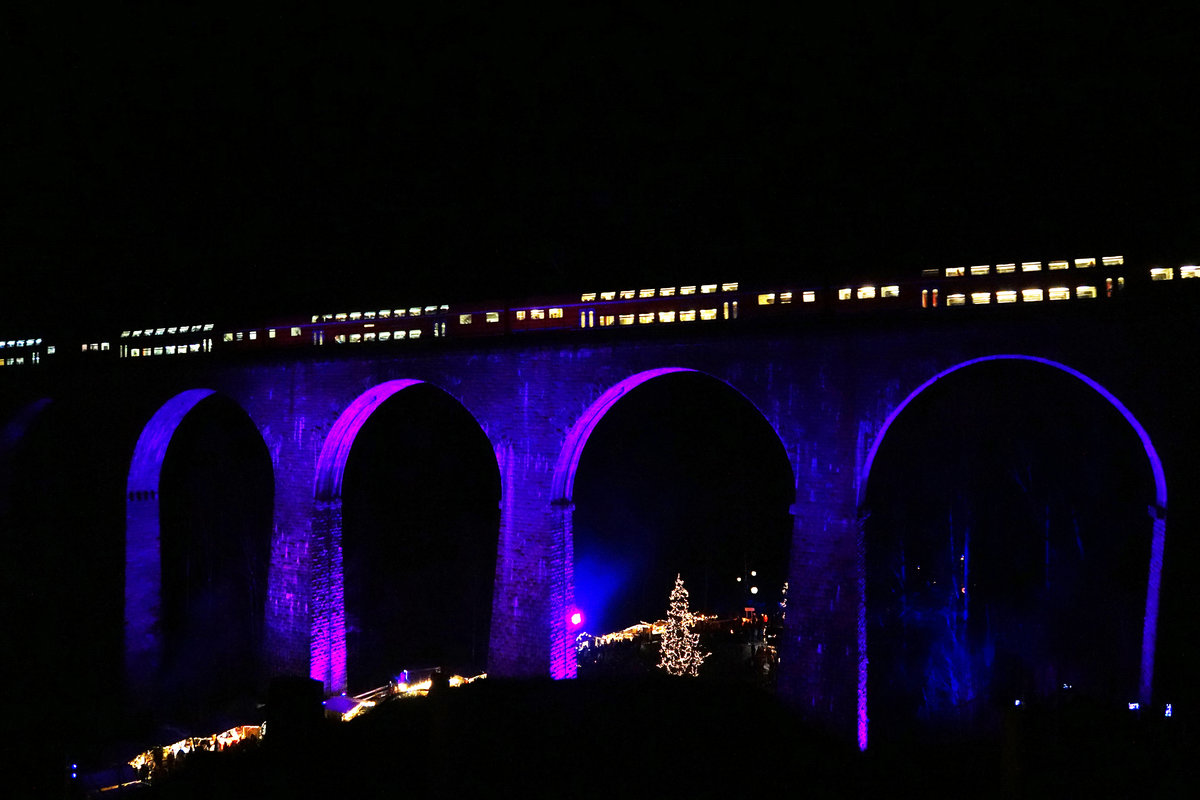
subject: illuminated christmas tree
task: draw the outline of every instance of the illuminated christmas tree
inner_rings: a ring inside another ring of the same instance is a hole
[[[701,652],[699,648],[699,635],[691,632],[694,622],[688,603],[688,592],[684,587],[682,578],[678,574],[669,599],[670,605],[666,627],[660,646],[661,657],[658,666],[672,675],[685,675],[696,676],[701,664],[709,654]]]

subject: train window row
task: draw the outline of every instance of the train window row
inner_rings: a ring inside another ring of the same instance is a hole
[[[326,322],[339,322],[384,319],[427,316],[448,313],[449,309],[448,304],[417,306],[398,309],[383,309],[376,311],[361,311],[318,314],[311,315],[311,323]]]
[[[129,330],[123,330],[120,334],[120,338],[125,338],[147,336],[153,335],[158,336],[212,331],[214,327],[213,323],[203,324],[165,327]]]
[[[213,341],[210,337],[199,342],[195,342],[163,345],[158,345],[151,347],[138,347],[122,344],[119,350],[119,357],[124,358],[130,358],[164,356],[206,353],[211,353]]]
[[[1074,269],[1086,269],[1096,267],[1096,258],[1077,258],[1072,261],[1066,260],[1055,260],[1047,262],[1038,261],[1022,262],[1019,265],[1021,272],[1040,272],[1045,265],[1051,271],[1070,269],[1073,263]],[[992,274],[993,269],[992,265],[975,265],[968,267],[953,267],[942,270],[934,269],[923,269],[923,277],[962,277],[966,275],[981,276]],[[996,274],[1016,273],[1018,266],[1016,262],[996,264],[994,270]],[[1100,262],[1106,267],[1122,266],[1124,262],[1123,256],[1104,256]]]
[[[710,294],[718,291],[727,292],[737,291],[739,286],[738,282],[727,282],[720,284],[691,285],[676,287],[664,287],[657,289],[652,288],[636,290],[607,291],[598,293],[594,292],[589,292],[581,294],[581,302],[610,301],[618,299],[645,299],[657,297],[672,297],[677,293],[682,296],[696,294],[698,290],[700,294]]]

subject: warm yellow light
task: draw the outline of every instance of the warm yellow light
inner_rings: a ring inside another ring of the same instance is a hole
[[[728,292],[737,291],[739,287],[739,282],[726,282],[728,283],[723,283],[721,288],[723,292]]]
[[[610,301],[616,299],[616,292],[614,291],[601,292],[601,300],[606,301]]]
[[[676,311],[664,311],[658,313],[658,321],[661,323],[673,323],[676,318]]]
[[[626,325],[632,325],[634,322],[634,314],[620,314],[619,317],[619,324],[623,326]]]
[[[890,285],[881,287],[881,297],[886,298],[899,297],[899,285]]]
[[[1044,294],[1042,288],[1031,288],[1022,290],[1022,300],[1025,302],[1041,302],[1044,298]]]
[[[975,292],[971,294],[971,302],[976,305],[989,304],[991,301],[991,292]]]
[[[793,292],[781,292],[779,296],[780,302],[782,304],[788,304],[792,302]]]
[[[639,298],[645,299],[646,298],[652,298],[656,295],[655,289],[651,288],[649,289],[643,289],[639,291]]]
[[[960,306],[965,305],[966,301],[965,295],[960,293],[947,295],[947,306]]]
[[[1015,290],[1004,290],[996,292],[996,299],[998,304],[1013,303],[1017,302],[1017,294]]]
[[[758,294],[758,305],[770,305],[775,303],[776,297],[777,296],[773,293]]]
[[[709,309],[700,309],[700,318],[703,322],[717,319],[717,308],[711,308]]]
[[[970,274],[974,276],[982,275],[986,275],[990,273],[990,265],[976,265],[970,267]]]
[[[549,317],[552,319],[559,319],[563,318],[564,314],[564,309],[560,307],[549,308]]]
[[[696,293],[696,286],[693,285],[689,286],[684,286],[680,287],[679,294],[682,295],[692,295]]]
[[[1015,272],[1016,268],[1016,263],[1006,263],[996,265],[996,273],[1003,274]]]
[[[715,293],[717,290],[717,284],[709,284],[705,285],[701,285],[701,293]]]
[[[838,300],[849,300],[851,297],[851,288],[842,288],[838,290]]]
[[[1075,269],[1082,269],[1094,267],[1096,263],[1095,258],[1078,258],[1074,260]]]
[[[592,302],[596,300],[597,296],[595,292],[589,293],[583,293],[581,296],[581,302]]]
[[[947,268],[945,271],[945,277],[960,277],[964,275],[965,271],[963,267],[954,267],[952,268]]]
[[[1155,281],[1172,280],[1174,276],[1174,272],[1173,268],[1152,268],[1150,271],[1151,280]]]
[[[1051,287],[1048,292],[1050,301],[1052,301],[1069,299],[1070,295],[1070,290],[1066,287]]]
[[[635,290],[629,289],[631,290],[622,290],[620,293],[620,299],[633,299],[635,296]]]
[[[655,315],[654,312],[646,312],[638,314],[639,323],[645,324],[654,322]]]
[[[1200,277],[1200,268],[1194,265],[1180,266],[1180,278],[1183,279],[1195,278]]]
[[[679,317],[680,321],[685,322],[696,321],[696,310],[686,310],[680,312]]]
[[[1068,269],[1069,263],[1065,260],[1058,260],[1054,261],[1050,261],[1048,265],[1050,270],[1063,270]]]
[[[1021,262],[1021,268],[1023,272],[1031,272],[1040,271],[1042,268],[1042,262]]]
[[[804,291],[802,295],[802,301],[805,303],[810,303],[815,302],[815,291]]]
[[[860,286],[857,291],[857,299],[874,299],[876,296],[876,287],[869,285],[864,286]]]
[[[664,287],[659,290],[659,295],[662,297],[670,297],[675,295],[675,287]]]
[[[1102,262],[1104,266],[1120,266],[1124,264],[1123,256],[1118,255],[1116,256],[1106,256],[1102,257]]]
[[[1076,298],[1087,299],[1094,299],[1097,295],[1097,291],[1095,286],[1078,286],[1076,289]]]

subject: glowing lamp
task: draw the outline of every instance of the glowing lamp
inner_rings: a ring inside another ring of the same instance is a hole
[[[569,614],[568,619],[572,627],[578,627],[582,624],[583,620],[582,612],[577,609],[573,609]]]

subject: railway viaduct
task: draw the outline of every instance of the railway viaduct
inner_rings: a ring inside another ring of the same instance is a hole
[[[642,387],[690,375],[698,402],[730,386],[776,435],[793,472],[788,610],[781,650],[780,694],[866,745],[868,713],[863,517],[873,461],[890,428],[934,381],[971,403],[972,376],[1002,361],[1021,361],[1037,372],[1068,376],[1078,397],[1102,397],[1122,435],[1137,437],[1149,486],[1143,528],[1128,532],[1141,543],[1147,585],[1139,683],[1143,704],[1153,698],[1159,609],[1182,609],[1195,570],[1193,545],[1200,509],[1188,490],[1197,479],[1195,392],[1200,371],[1193,301],[1041,308],[965,308],[933,317],[910,311],[755,326],[718,324],[703,332],[666,327],[421,342],[408,347],[328,346],[297,355],[129,361],[6,372],[0,379],[5,423],[0,462],[5,515],[21,503],[16,476],[32,470],[26,445],[41,418],[62,406],[83,421],[42,461],[75,460],[102,487],[87,498],[55,497],[54,502],[98,505],[79,511],[85,549],[65,557],[94,561],[88,551],[123,528],[123,662],[128,683],[153,682],[163,646],[159,623],[161,595],[159,481],[168,447],[181,423],[218,400],[234,403],[252,423],[269,458],[274,489],[269,564],[261,645],[271,673],[311,674],[334,693],[354,686],[347,672],[342,555],[342,484],[349,453],[371,415],[419,386],[468,411],[490,443],[500,486],[488,666],[491,676],[574,677],[573,497],[575,470],[598,424],[613,407],[637,402]],[[1036,409],[1070,423],[1070,405]],[[1186,653],[1193,643],[1175,640],[1171,652]]]

